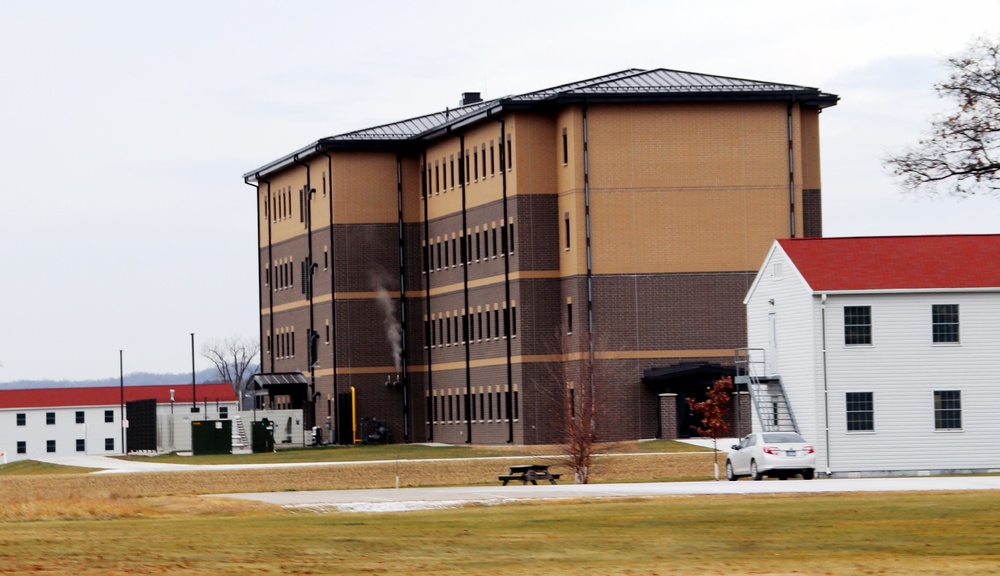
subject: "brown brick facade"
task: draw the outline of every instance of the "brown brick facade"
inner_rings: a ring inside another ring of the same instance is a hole
[[[402,146],[332,146],[321,154],[310,151],[278,167],[259,178],[262,366],[265,371],[302,371],[315,390],[316,423],[335,419],[337,395],[355,389],[358,416],[387,419],[395,440],[487,444],[560,442],[568,387],[583,386],[592,366],[598,410],[597,433],[602,441],[677,435],[677,411],[667,410],[670,400],[642,381],[644,370],[687,362],[732,363],[732,349],[746,345],[743,299],[769,243],[797,229],[810,236],[823,233],[819,180],[818,114],[808,105],[769,101],[648,102],[636,100],[513,110]],[[397,370],[388,334],[394,321],[402,327],[402,368]],[[309,330],[319,335],[319,363],[308,366]],[[388,318],[379,301],[383,289],[393,310]],[[794,210],[789,200],[789,170],[794,173]],[[584,361],[592,343],[597,361]]]

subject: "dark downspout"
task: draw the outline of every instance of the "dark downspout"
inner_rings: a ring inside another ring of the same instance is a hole
[[[309,360],[310,386],[310,399],[312,416],[311,425],[316,426],[316,393],[315,372],[316,358],[311,358],[312,342],[316,336],[314,320],[313,283],[313,250],[311,216],[311,204],[314,191],[311,185],[311,173],[310,166],[304,162],[296,155],[293,159],[295,163],[304,167],[306,171],[306,183],[303,200],[304,218],[307,230],[307,259],[303,268],[303,281],[309,305],[309,332],[307,336],[307,356]]]
[[[272,264],[273,262],[273,253],[271,224],[273,216],[273,207],[271,204],[271,192],[269,180],[264,179],[257,173],[254,178],[259,182],[263,182],[268,185],[265,200],[268,206],[267,213],[267,263],[268,269],[272,272],[268,288],[268,318],[269,322],[268,331],[272,338],[274,334],[273,285],[275,281]],[[272,373],[275,371],[274,355],[273,350],[268,349],[270,367],[268,371]],[[258,247],[259,243],[260,231],[258,227]],[[255,408],[257,400],[255,396],[254,401]],[[266,344],[262,343],[262,350]]]
[[[462,248],[461,253],[463,272],[463,286],[464,308],[462,323],[465,339],[465,365],[466,379],[465,412],[467,427],[466,443],[472,443],[472,426],[471,403],[472,399],[471,382],[471,362],[469,312],[469,285],[468,281],[467,236],[468,231],[466,201],[466,185],[464,176],[461,180],[462,224]],[[464,135],[459,135],[460,149],[459,157],[461,165],[464,165]]]
[[[258,261],[260,253],[261,230],[260,221],[261,213],[259,184],[251,184],[248,177],[244,177],[244,183],[255,188],[257,200],[257,209],[258,223],[257,227],[258,253]],[[258,315],[263,307],[263,291],[265,287],[263,283],[263,277],[264,273],[258,266]],[[241,389],[237,392],[239,395],[238,402],[239,410],[243,410],[245,406],[245,400],[243,396],[244,391]],[[262,323],[259,321],[259,334],[263,336]],[[266,343],[262,337],[261,350],[265,349]],[[270,272],[270,260],[266,264],[268,268],[268,275]],[[270,292],[270,280],[265,288]],[[236,383],[237,387],[241,387],[243,383]],[[268,206],[266,214],[269,214],[270,207]],[[268,197],[265,201],[270,202]],[[256,403],[256,396],[254,400]]]
[[[587,276],[588,350],[588,358],[590,365],[588,372],[588,384],[591,404],[594,402],[594,366],[596,362],[594,355],[593,288],[590,206],[589,159],[588,104],[584,103],[582,110],[584,181],[585,211],[585,232]],[[591,429],[596,431],[596,423]]]
[[[332,156],[317,148],[317,152],[324,155],[328,162],[327,176],[329,185],[328,195],[329,211],[329,241],[330,259],[329,268],[330,272],[331,312],[331,327],[332,335],[331,339],[332,369],[332,394],[334,409],[332,413],[334,438],[331,438],[331,443],[339,443],[338,437],[341,432],[340,423],[340,411],[338,390],[337,357],[337,330],[335,270],[336,266],[334,235],[334,211],[332,164]]]
[[[404,442],[410,442],[410,415],[407,356],[408,356],[406,295],[405,272],[405,255],[403,209],[403,194],[401,156],[397,152],[397,193],[398,227],[399,271],[400,301],[401,345],[401,355],[400,359],[401,373],[397,378],[401,378],[403,401],[403,436]]]
[[[425,298],[425,312],[428,320],[425,326],[425,335],[427,366],[426,379],[427,393],[432,405],[427,415],[427,420],[430,424],[428,431],[428,441],[434,441],[434,422],[433,413],[436,400],[433,395],[432,356],[433,343],[430,338],[431,330],[431,308],[429,254],[430,250],[429,237],[429,211],[428,207],[429,197],[429,192],[427,188],[427,165],[426,152],[424,152],[421,173],[421,187],[423,198],[423,218],[424,240],[423,261]]]
[[[506,360],[507,394],[508,443],[512,444],[514,439],[513,390],[512,361],[512,336],[510,328],[513,320],[511,316],[510,271],[510,248],[514,241],[513,235],[501,234],[501,238],[506,238],[506,245],[502,247],[504,260],[504,277],[506,309],[505,313],[508,317],[506,324]],[[506,160],[505,153],[505,121],[501,118],[492,118],[500,124],[501,131],[500,140],[500,160],[502,180],[503,226],[510,231],[508,209]]]
[[[787,125],[788,147],[789,187],[790,225],[790,237],[795,239],[796,235],[795,187],[794,157],[793,144],[793,108],[795,101],[793,96],[787,106]]]

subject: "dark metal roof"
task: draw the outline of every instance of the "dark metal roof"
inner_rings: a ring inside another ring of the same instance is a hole
[[[299,372],[291,372],[289,373],[258,373],[253,375],[248,386],[252,385],[257,388],[283,384],[307,384],[308,382],[303,374]]]
[[[667,381],[686,376],[697,374],[727,375],[731,376],[735,375],[735,368],[732,366],[706,362],[684,362],[665,367],[658,367],[645,370],[643,376],[643,380],[647,382],[660,381]]]
[[[642,101],[762,100],[793,99],[822,108],[835,105],[840,97],[821,92],[816,88],[664,69],[647,70],[629,69],[533,92],[490,100],[325,138],[243,175],[247,181],[256,180],[323,149],[364,146],[399,146],[405,143],[434,138],[459,125],[479,121],[504,110],[536,106],[543,103],[590,101]]]

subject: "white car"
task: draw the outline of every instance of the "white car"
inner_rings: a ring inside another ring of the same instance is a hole
[[[726,461],[726,475],[728,480],[733,481],[737,480],[742,476],[749,476],[756,480],[761,480],[765,476],[776,477],[784,480],[799,473],[806,481],[815,477],[816,456],[814,447],[806,442],[799,434],[792,432],[765,432],[750,434],[741,439],[740,443],[732,446]]]

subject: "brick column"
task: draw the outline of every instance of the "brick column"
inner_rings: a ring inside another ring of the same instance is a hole
[[[660,439],[671,440],[678,438],[677,405],[677,394],[671,393],[659,394],[660,412]]]

